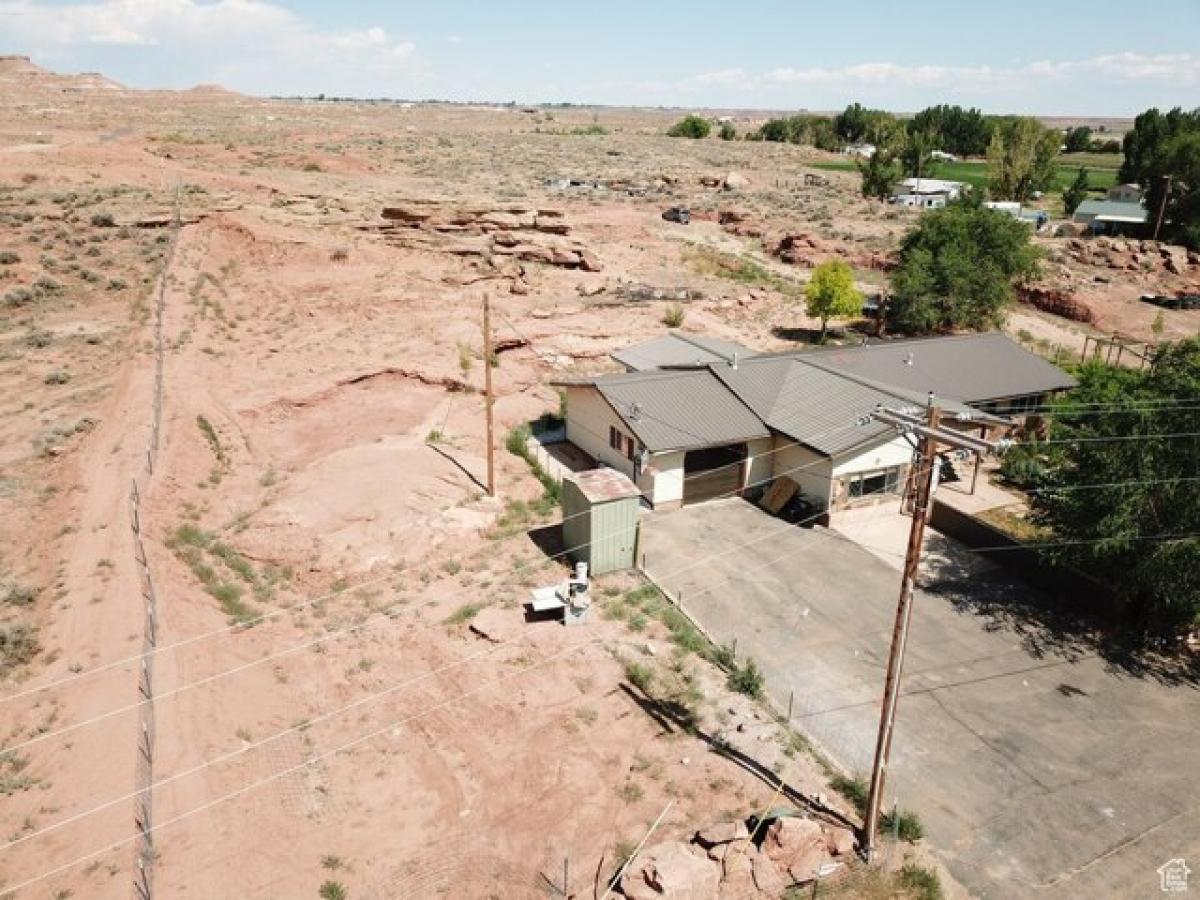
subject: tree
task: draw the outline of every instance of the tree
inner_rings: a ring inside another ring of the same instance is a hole
[[[977,199],[970,199],[925,212],[902,242],[898,267],[892,277],[892,298],[886,309],[890,328],[907,333],[943,332],[965,328],[983,330],[1001,325],[1016,283],[1038,273],[1039,251],[1031,244],[1029,227],[1006,214],[982,207]]]
[[[888,148],[877,146],[875,152],[865,159],[857,160],[857,166],[862,176],[861,193],[866,198],[885,199],[889,197],[900,176],[900,171],[894,156]]]
[[[721,140],[728,141],[734,140],[737,134],[736,127],[730,122],[725,122],[721,124],[718,135]]]
[[[914,131],[909,129],[900,157],[904,175],[918,177],[929,177],[933,163],[932,153],[937,147],[936,137],[932,131]]]
[[[1000,200],[1026,201],[1034,191],[1046,191],[1055,173],[1055,160],[1061,143],[1058,132],[1044,127],[1035,119],[1027,117],[1009,117],[998,121],[988,149],[989,189],[993,197]]]
[[[703,139],[709,135],[711,128],[711,124],[708,119],[694,114],[690,114],[669,128],[667,135],[674,137],[684,137],[694,139]]]
[[[1062,537],[1065,545],[1046,550],[1052,558],[1095,576],[1114,590],[1125,614],[1149,631],[1194,628],[1200,623],[1200,459],[1200,411],[1191,400],[1200,395],[1200,337],[1159,347],[1148,372],[1087,363],[1079,373],[1080,385],[1053,409],[1050,436],[1056,442],[1045,455],[1049,474],[1044,486],[1032,499],[1035,520]]]
[[[1171,179],[1166,209],[1167,223],[1165,231],[1167,236],[1193,249],[1200,250],[1200,131],[1179,134],[1170,141],[1165,150],[1164,168]],[[1149,208],[1151,216],[1155,216],[1160,206],[1154,204],[1154,198],[1162,198],[1161,190],[1149,192],[1151,199]]]
[[[1063,144],[1065,151],[1069,153],[1086,152],[1091,148],[1092,130],[1089,126],[1078,126],[1068,130],[1064,137]]]
[[[843,143],[852,144],[868,140],[876,140],[880,128],[896,122],[895,117],[883,110],[865,108],[861,103],[856,102],[847,106],[844,111],[834,118],[832,123],[834,135]]]
[[[992,135],[993,121],[976,109],[965,109],[956,105],[939,105],[924,109],[909,120],[908,127],[910,133],[924,132],[933,136],[936,145],[932,148],[962,156],[983,156],[986,152]]]
[[[1080,167],[1074,181],[1063,193],[1063,202],[1065,211],[1067,215],[1073,214],[1080,204],[1088,197],[1088,176],[1086,167]]]
[[[807,315],[821,319],[820,340],[823,344],[826,337],[828,320],[832,318],[842,318],[860,315],[864,296],[855,286],[853,272],[845,261],[834,259],[819,264],[813,271],[805,292]]]

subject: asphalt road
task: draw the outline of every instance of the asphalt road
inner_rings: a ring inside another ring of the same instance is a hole
[[[1157,866],[1183,856],[1200,873],[1200,688],[1171,670],[1138,671],[1060,627],[1010,613],[1028,599],[1031,589],[997,568],[968,572],[947,564],[918,592],[904,673],[887,800],[918,811],[929,838],[955,876],[980,898],[1160,897]],[[646,517],[641,542],[647,570],[716,639],[757,660],[780,709],[792,698],[793,724],[851,772],[869,773],[899,581],[897,570],[836,531],[790,527],[736,498]]]

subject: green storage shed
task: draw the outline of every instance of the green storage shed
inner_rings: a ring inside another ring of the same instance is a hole
[[[564,545],[573,560],[587,562],[591,576],[634,567],[640,497],[639,489],[628,477],[614,469],[602,468],[573,473],[564,478],[562,496]]]

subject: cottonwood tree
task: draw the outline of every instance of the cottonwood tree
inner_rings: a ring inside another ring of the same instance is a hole
[[[1200,395],[1200,339],[1193,338],[1159,347],[1148,372],[1088,363],[1079,372],[1080,385],[1053,407],[1049,444],[1043,445],[1043,473],[1040,490],[1031,497],[1035,521],[1050,528],[1064,544],[1044,551],[1054,559],[1097,577],[1113,589],[1122,608],[1133,621],[1150,630],[1193,629],[1200,625],[1200,436],[1200,410],[1193,401]]]
[[[1067,215],[1073,214],[1080,204],[1088,197],[1088,176],[1086,168],[1081,166],[1072,184],[1062,194],[1065,211]]]
[[[863,299],[863,294],[855,287],[853,271],[847,263],[841,260],[829,260],[818,265],[814,270],[805,291],[807,315],[819,318],[821,323],[820,341],[824,343],[827,333],[827,325],[830,318],[845,318],[861,314]]]
[[[879,146],[866,160],[857,160],[857,166],[862,177],[861,190],[863,197],[883,200],[890,196],[900,176],[900,168],[892,151],[885,147]]]
[[[1035,119],[1027,117],[1011,117],[998,120],[988,148],[989,190],[994,199],[1025,202],[1034,192],[1047,190],[1055,173],[1055,161],[1060,145],[1059,132],[1044,127]]]
[[[1169,194],[1166,198],[1164,236],[1200,250],[1200,108],[1187,112],[1177,107],[1163,114],[1156,108],[1149,109],[1136,117],[1134,127],[1123,139],[1124,161],[1118,175],[1122,181],[1140,184],[1146,191],[1146,205],[1153,223],[1162,207],[1169,175],[1170,179]]]
[[[892,298],[887,307],[889,328],[906,333],[946,332],[963,329],[986,330],[1002,324],[1016,284],[1037,274],[1040,252],[1031,244],[1029,227],[1004,213],[982,207],[977,197],[970,197],[946,207],[925,212],[902,241],[899,263],[892,277]]]

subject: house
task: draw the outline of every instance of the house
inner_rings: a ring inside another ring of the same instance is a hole
[[[860,143],[845,147],[843,151],[844,155],[860,158],[870,158],[876,153],[877,149],[875,145],[870,143]]]
[[[930,154],[931,159],[936,162],[954,162],[958,160],[958,158],[955,154],[939,150],[933,150]]]
[[[695,367],[711,363],[732,362],[736,359],[748,358],[757,352],[734,342],[676,331],[669,331],[665,336],[637,344],[612,353],[611,357],[630,371],[643,371],[662,368]]]
[[[1033,209],[1026,210],[1021,203],[1013,201],[985,201],[982,206],[1009,215],[1015,219],[1031,226],[1037,231],[1041,231],[1048,223],[1049,217],[1045,211]]]
[[[1141,232],[1146,225],[1148,213],[1141,201],[1103,199],[1089,199],[1082,202],[1076,209],[1072,217],[1073,222],[1087,227],[1093,234],[1128,234]]]
[[[953,426],[968,430],[1012,425],[996,413],[1031,409],[1049,393],[1075,385],[1069,376],[999,334],[888,342],[861,346],[757,355],[682,368],[661,368],[559,381],[567,396],[566,438],[601,464],[620,470],[633,480],[650,506],[662,509],[760,490],[777,477],[792,478],[809,507],[831,514],[857,507],[899,500],[913,455],[913,445],[891,427],[868,418],[877,407],[923,407],[931,390]]]
[[[1114,186],[1107,191],[1107,199],[1120,202],[1134,202],[1141,203],[1144,198],[1144,193],[1142,189],[1138,184],[1129,183]]]
[[[899,182],[895,187],[889,201],[895,205],[924,208],[943,208],[948,202],[960,198],[965,184],[962,182],[939,179],[910,177]]]

